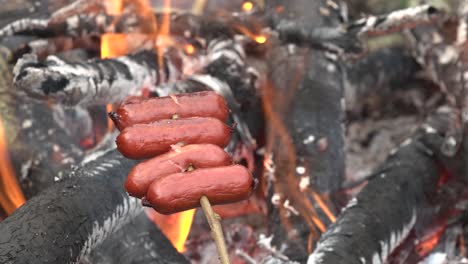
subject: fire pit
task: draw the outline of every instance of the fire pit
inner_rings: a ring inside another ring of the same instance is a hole
[[[377,8],[362,1],[308,0],[205,1],[119,0],[36,1],[16,0],[0,8],[0,152],[3,164],[0,168],[0,263],[219,263],[216,246],[202,210],[194,209],[169,215],[160,214],[126,192],[124,183],[132,168],[143,160],[129,160],[116,150],[115,139],[125,124],[118,122],[119,107],[165,96],[179,105],[180,95],[208,91],[222,96],[230,110],[227,124],[233,135],[223,150],[252,174],[257,183],[249,200],[212,207],[221,220],[230,263],[466,263],[466,183],[468,146],[465,139],[468,116],[468,6],[465,1],[442,1],[441,5],[387,6],[381,3]],[[169,119],[185,118],[182,113],[172,113]],[[151,156],[131,156],[145,160]],[[180,152],[180,145],[170,148]]]

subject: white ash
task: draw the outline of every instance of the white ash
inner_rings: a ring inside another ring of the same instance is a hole
[[[313,135],[309,135],[308,137],[303,140],[303,144],[307,145],[313,143],[315,140],[315,136]]]
[[[301,192],[303,192],[307,190],[308,190],[308,189],[310,185],[310,177],[308,176],[302,176],[300,181],[299,184],[299,188]]]
[[[296,173],[297,173],[301,175],[305,173],[306,172],[306,168],[302,166],[297,166],[296,169]]]

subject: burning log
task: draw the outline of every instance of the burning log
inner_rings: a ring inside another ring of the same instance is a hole
[[[160,66],[157,62],[157,54],[153,51],[144,50],[134,54],[112,59],[99,59],[85,63],[79,63],[67,62],[55,56],[50,56],[43,62],[39,62],[34,55],[26,55],[16,63],[14,71],[14,82],[16,86],[32,97],[42,99],[47,98],[66,105],[83,105],[104,104],[122,101],[126,96],[139,94],[144,87],[152,88],[156,85],[177,78],[180,74],[174,64],[175,58],[164,57],[164,65]]]
[[[137,199],[131,198],[127,195],[122,187],[126,175],[135,162],[128,160],[115,151],[111,150],[99,156],[89,156],[77,170],[70,172],[69,177],[61,181],[30,200],[13,214],[0,224],[0,263],[16,263],[39,262],[44,263],[52,261],[61,263],[78,262],[87,256],[108,237],[112,235],[120,235],[116,233],[142,213],[143,209]],[[160,233],[156,241],[164,243],[163,248],[168,249],[167,240],[161,238]],[[175,256],[175,251],[166,251],[171,254],[165,257]]]
[[[450,158],[443,153],[444,136],[451,121],[452,112],[444,110],[436,114],[393,154],[388,159],[369,181],[366,187],[355,197],[349,203],[335,223],[329,227],[318,243],[313,253],[309,258],[308,263],[343,263],[386,262],[393,250],[401,244],[408,236],[414,227],[428,224],[428,217],[432,218],[439,212],[433,198],[442,175],[447,172],[456,177],[462,177],[466,160],[465,148],[456,157]]]

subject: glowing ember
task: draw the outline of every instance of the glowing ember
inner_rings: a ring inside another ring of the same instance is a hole
[[[185,242],[189,234],[195,212],[195,209],[186,211],[168,216],[162,215],[151,209],[146,211],[148,216],[161,230],[164,234],[171,242],[176,249],[180,252],[185,251]]]
[[[189,55],[193,55],[195,53],[195,49],[193,45],[188,44],[188,45],[185,46],[185,52]]]
[[[260,44],[264,44],[267,40],[268,39],[264,36],[263,36],[259,35],[261,36],[256,36],[255,39],[256,42]]]
[[[253,10],[254,6],[252,2],[246,1],[248,2],[244,2],[242,6],[242,10],[246,12],[251,12]]]
[[[24,204],[26,200],[19,186],[17,179],[16,179],[8,153],[7,142],[2,120],[0,118],[0,160],[2,161],[2,165],[0,167],[0,207],[9,215],[13,213],[17,208]]]

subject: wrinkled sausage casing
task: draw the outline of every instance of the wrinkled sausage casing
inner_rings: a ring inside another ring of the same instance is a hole
[[[126,128],[121,132],[116,141],[118,149],[125,157],[133,159],[143,159],[153,157],[169,151],[171,146],[179,143],[188,144],[213,144],[224,148],[229,142],[232,129],[220,120],[213,118],[185,118],[187,119],[163,120],[147,124],[137,124]]]
[[[174,95],[172,96],[137,100],[133,99],[126,101],[119,107],[115,113],[110,113],[109,115],[119,130],[122,130],[127,127],[137,124],[149,123],[157,120],[170,119],[176,114],[179,118],[196,117],[212,117],[224,121],[228,118],[229,110],[224,98],[220,95],[211,91]]]
[[[179,173],[173,174],[155,181],[150,186],[147,193],[146,199],[157,212],[164,214],[171,214],[195,208],[200,206],[200,200],[202,196],[206,196],[213,205],[237,202],[247,199],[250,195],[253,189],[254,182],[252,177],[246,168],[240,165],[231,165],[233,166],[201,169],[197,169],[191,172]]]
[[[210,144],[201,144],[197,145],[189,145],[178,148],[160,156],[145,161],[135,166],[129,173],[125,184],[125,188],[130,195],[135,197],[142,198],[146,195],[149,186],[152,182],[168,175],[186,171],[191,166],[198,168],[204,168],[224,166],[232,164],[232,160],[228,153],[218,146]]]

